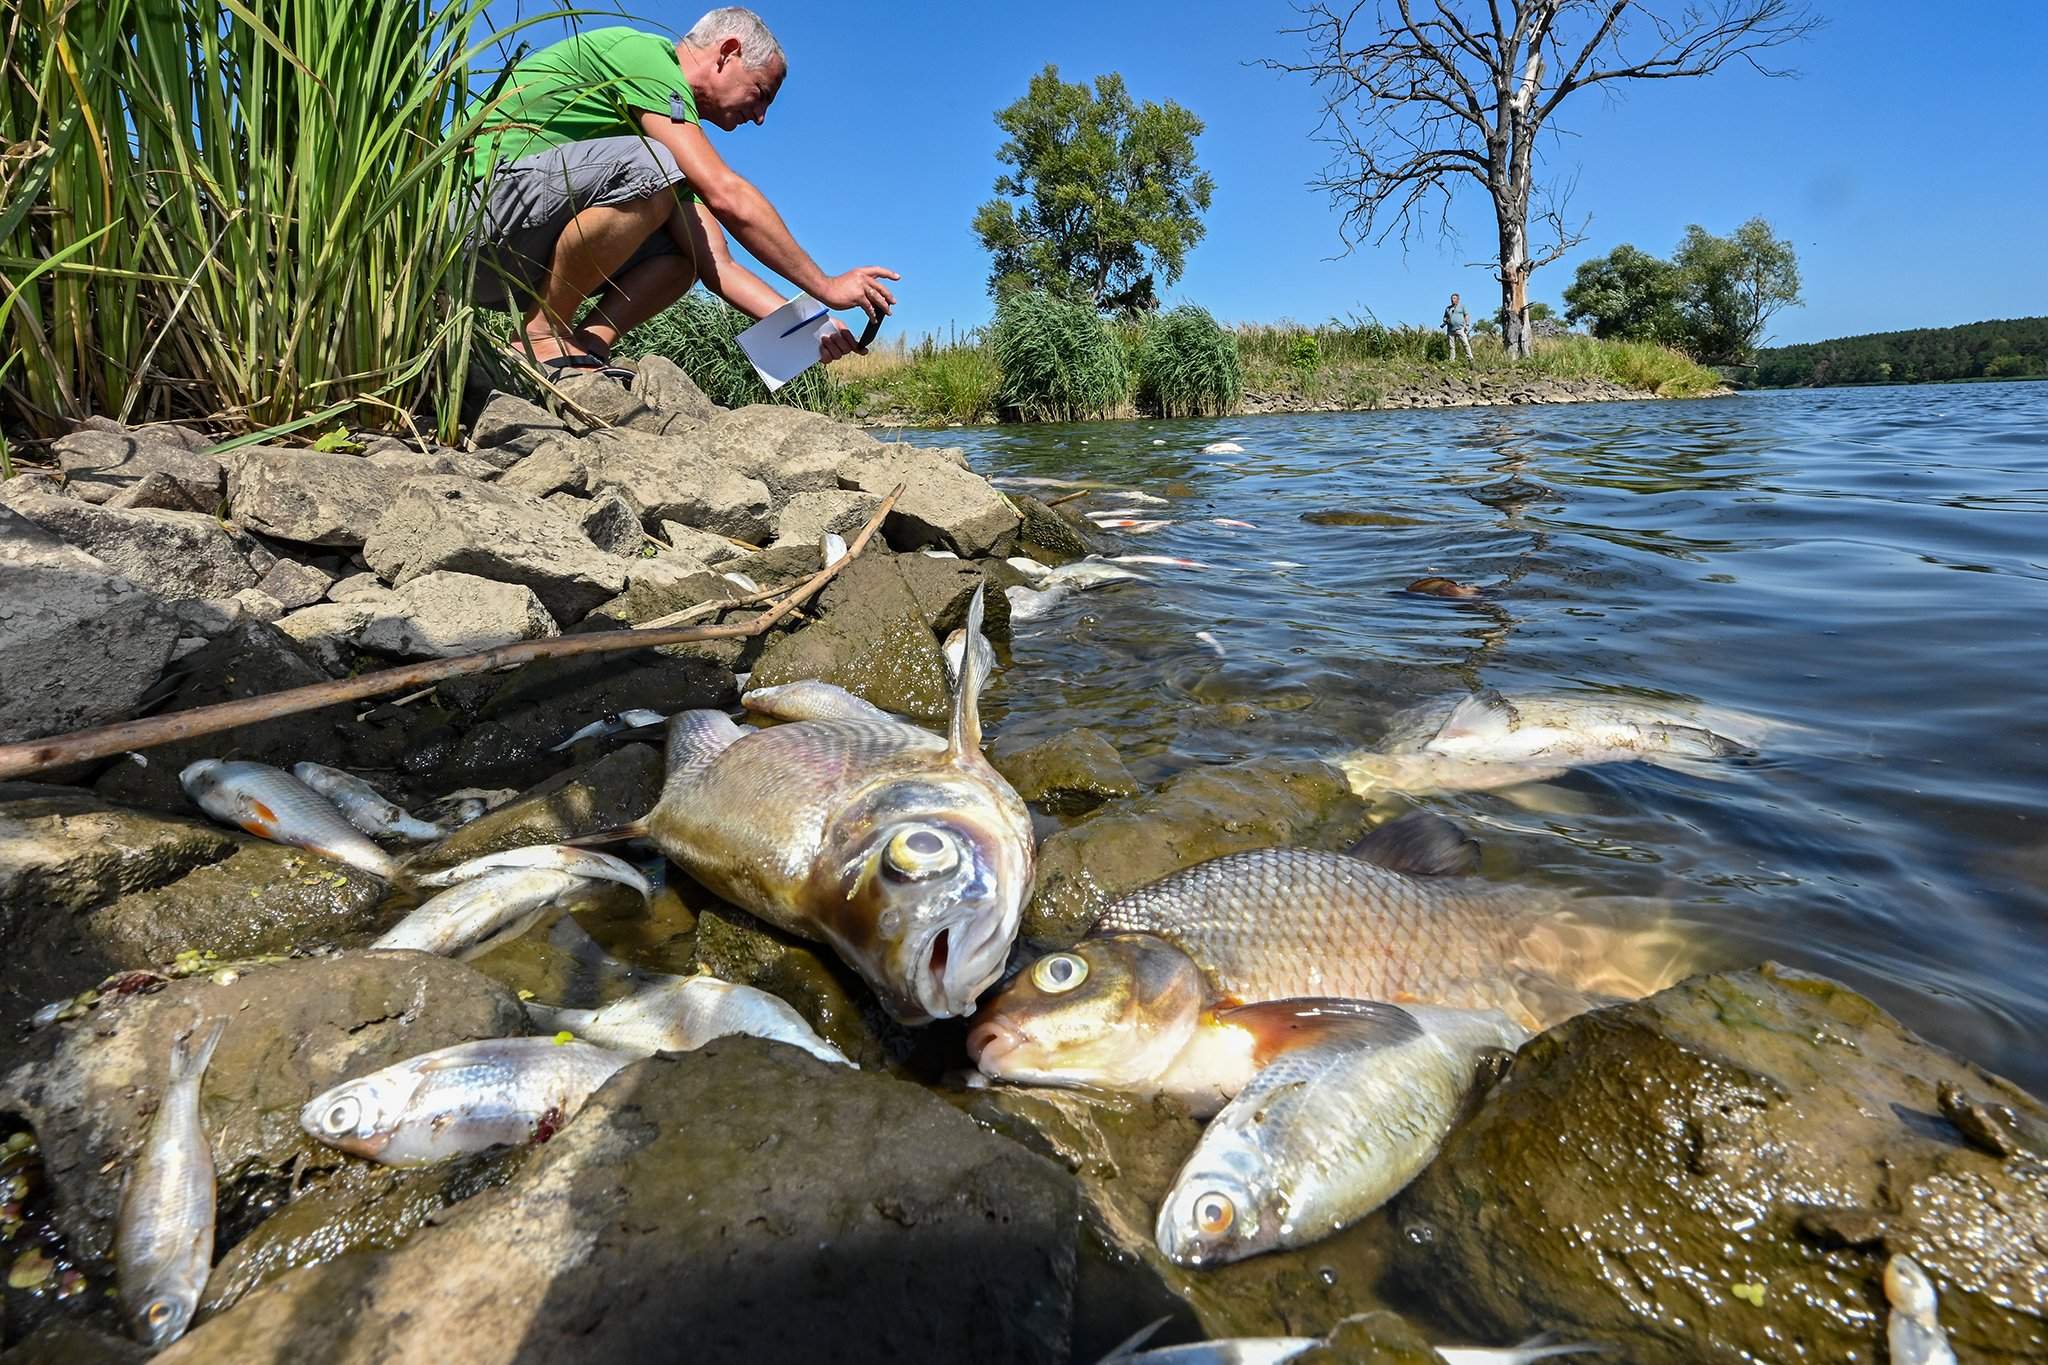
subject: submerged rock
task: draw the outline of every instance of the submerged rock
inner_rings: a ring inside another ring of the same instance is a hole
[[[107,994],[81,1019],[40,1030],[11,1055],[12,1068],[0,1077],[0,1112],[23,1116],[35,1132],[56,1198],[56,1221],[72,1254],[96,1260],[108,1253],[124,1172],[139,1151],[163,1088],[169,1049],[178,1032],[218,1017],[229,1022],[200,1089],[201,1118],[215,1157],[224,1225],[237,1221],[244,1200],[262,1197],[297,1158],[332,1167],[341,1159],[304,1136],[296,1118],[305,1101],[334,1084],[439,1047],[526,1031],[523,1011],[508,993],[463,963],[420,953],[348,953],[334,958],[241,965],[166,983],[144,981],[136,992]]]
[[[984,1130],[915,1085],[823,1063],[785,1045],[731,1037],[686,1055],[639,1061],[618,1074],[502,1188],[468,1200],[393,1250],[291,1271],[195,1330],[160,1358],[166,1361],[370,1361],[429,1357],[452,1364],[513,1359],[722,1360],[942,1360],[1065,1361],[1075,1268],[1073,1180],[1055,1166]]]
[[[1909,1253],[1936,1283],[1941,1324],[1962,1360],[2042,1359],[2048,1348],[2048,1167],[2037,1152],[1987,1150],[1947,1116],[1968,1111],[1961,1098],[2008,1109],[2017,1123],[2043,1124],[2048,1110],[2020,1089],[1926,1044],[1857,993],[1822,978],[1776,966],[1692,979],[1647,999],[1579,1016],[1524,1046],[1509,1074],[1397,1204],[1404,1272],[1479,1335],[1510,1340],[1541,1328],[1616,1343],[1630,1359],[1642,1361],[1883,1360],[1886,1302],[1880,1279],[1889,1255]]]
[[[1110,743],[1095,730],[1083,728],[1029,746],[998,747],[991,761],[1026,801],[1037,803],[1054,813],[1071,815],[1083,813],[1110,799],[1136,797],[1142,790]]]
[[[1038,852],[1036,890],[1022,920],[1024,937],[1056,945],[1074,941],[1115,898],[1175,871],[1230,852],[1283,845],[1311,845],[1356,832],[1365,812],[1338,770],[1315,761],[1263,758],[1181,772],[1147,797],[1105,806],[1079,823],[1044,840]]]

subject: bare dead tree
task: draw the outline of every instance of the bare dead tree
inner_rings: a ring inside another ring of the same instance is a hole
[[[1316,182],[1345,211],[1340,229],[1348,250],[1363,241],[1408,240],[1431,227],[1448,236],[1450,203],[1468,180],[1484,187],[1495,209],[1505,342],[1511,356],[1529,354],[1527,282],[1531,272],[1556,260],[1584,238],[1584,226],[1568,223],[1561,194],[1548,195],[1536,183],[1537,140],[1566,98],[1580,90],[1627,81],[1701,77],[1739,60],[1765,76],[1793,74],[1763,65],[1759,54],[1807,37],[1821,22],[1798,0],[1699,0],[1682,4],[1643,0],[1363,0],[1347,7],[1315,1],[1298,5],[1307,55],[1301,62],[1266,60],[1268,68],[1309,77],[1325,98],[1319,134],[1338,149],[1329,171]],[[1529,230],[1532,206],[1551,240],[1532,251]]]

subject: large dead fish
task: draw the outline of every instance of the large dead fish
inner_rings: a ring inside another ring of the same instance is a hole
[[[666,786],[643,826],[662,851],[707,888],[793,934],[829,943],[872,986],[890,1013],[909,1023],[966,1014],[1004,966],[1032,880],[1033,836],[1028,809],[981,754],[977,701],[984,660],[969,651],[957,686],[949,739],[885,715],[805,719],[763,730],[744,731],[719,711],[686,712],[671,721]],[[981,633],[983,608],[979,589],[967,615],[969,635]],[[792,696],[780,713],[802,716],[801,698]]]
[[[180,784],[194,803],[215,819],[277,843],[298,847],[390,880],[399,874],[398,863],[358,830],[331,801],[282,769],[255,762],[207,759],[194,762],[180,772]]]
[[[168,1076],[149,1133],[123,1191],[115,1240],[120,1298],[137,1338],[156,1349],[171,1343],[187,1329],[211,1270],[216,1216],[215,1169],[198,1108],[200,1083],[227,1022],[219,1019],[196,1043],[191,1032],[180,1035],[172,1046]]]

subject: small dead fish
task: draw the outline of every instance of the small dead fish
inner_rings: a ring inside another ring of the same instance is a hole
[[[147,768],[149,761],[146,755],[138,751],[125,751],[121,756],[131,760],[139,766]]]
[[[1131,564],[1186,568],[1206,570],[1214,567],[1202,562],[1180,557],[1155,555],[1125,555],[1112,557],[1108,562],[1119,564]]]
[[[597,850],[558,844],[545,844],[516,848],[484,855],[446,869],[415,877],[416,884],[425,887],[448,887],[497,871],[516,869],[550,870],[581,878],[612,881],[631,887],[644,898],[652,896],[652,885],[633,865],[618,857]]]
[[[188,1327],[211,1270],[216,1218],[215,1169],[199,1111],[199,1086],[227,1022],[218,1019],[195,1044],[193,1030],[178,1036],[171,1049],[168,1076],[146,1140],[132,1168],[122,1196],[115,1237],[120,1297],[136,1338],[157,1349],[177,1339]]]
[[[942,549],[928,549],[922,552],[925,557],[948,559],[959,559],[958,555],[954,552]]]
[[[180,782],[187,795],[210,817],[267,840],[306,850],[390,880],[398,874],[398,863],[355,827],[333,803],[284,770],[260,763],[209,759],[194,762],[180,772]]]
[[[1352,1000],[1301,1000],[1246,1007],[1236,1015],[1257,1012],[1274,1054],[1207,1126],[1159,1210],[1154,1236],[1163,1254],[1182,1266],[1216,1265],[1317,1241],[1378,1208],[1407,1185],[1433,1158],[1457,1118],[1485,1051],[1518,1048],[1529,1034],[1497,1010],[1469,1011]]]
[[[1134,504],[1161,506],[1171,505],[1169,499],[1134,490],[1127,490],[1111,495],[1123,499]],[[1154,442],[1160,445],[1164,442]]]
[[[1887,1343],[1891,1365],[1956,1365],[1956,1356],[1938,1319],[1938,1296],[1928,1275],[1912,1258],[1902,1253],[1893,1255],[1885,1267],[1883,1283],[1891,1309],[1887,1325]]]
[[[1281,1365],[1325,1344],[1328,1339],[1295,1337],[1227,1338],[1137,1351],[1143,1337],[1106,1355],[1098,1365]],[[1609,1349],[1593,1343],[1556,1344],[1547,1336],[1538,1336],[1516,1347],[1496,1348],[1437,1346],[1434,1352],[1450,1365],[1524,1365],[1553,1356]]]
[[[1198,453],[1213,455],[1246,453],[1244,446],[1232,441],[1218,441],[1202,447]]]
[[[1605,695],[1523,694],[1510,697],[1490,688],[1458,700],[1432,734],[1426,728],[1435,711],[1427,706],[1396,720],[1390,729],[1389,753],[1420,752],[1471,761],[1502,763],[1559,763],[1570,766],[1639,760],[1671,766],[1697,760],[1715,760],[1751,752],[1767,723],[1737,714]],[[1741,732],[1732,737],[1707,728],[1710,722]]]
[[[313,762],[301,762],[293,765],[291,773],[309,787],[331,801],[355,827],[367,834],[388,836],[423,842],[441,838],[448,832],[443,827],[420,819],[385,797],[367,781],[346,772]]]
[[[741,697],[742,706],[758,715],[791,720],[820,719],[849,720],[876,720],[901,723],[902,719],[838,685],[814,679],[744,691]]]
[[[583,879],[563,872],[534,868],[514,868],[483,873],[439,894],[418,907],[369,946],[381,950],[413,950],[470,960],[527,931],[564,895],[587,883]]]
[[[1442,598],[1467,599],[1481,596],[1480,590],[1448,578],[1437,576],[1428,576],[1409,582],[1403,590],[1408,593]]]
[[[1022,556],[1014,556],[1004,560],[1009,566],[1034,583],[1039,581],[1052,572],[1051,567]]]
[[[1000,475],[990,479],[991,483],[1011,486],[1068,489],[1102,489],[1111,486],[1099,480],[1072,480],[1048,477]]]
[[[1143,576],[1105,560],[1088,559],[1063,565],[1051,570],[1045,581],[1047,587],[1091,590],[1117,582],[1144,581]]]
[[[1195,633],[1195,638],[1209,646],[1221,658],[1226,657],[1226,651],[1213,633],[1208,631],[1200,631]]]
[[[1259,529],[1255,524],[1242,520],[1230,518],[1210,518],[1211,524],[1225,528],[1255,530]]]
[[[340,1084],[312,1099],[298,1116],[303,1131],[327,1146],[389,1166],[419,1166],[505,1144],[543,1141],[575,1115],[592,1093],[635,1058],[585,1042],[544,1037],[484,1039],[439,1049]]]
[[[728,571],[721,573],[721,577],[748,592],[760,592],[759,584],[748,575],[738,571]]]
[[[1123,518],[1142,517],[1146,515],[1145,508],[1132,506],[1090,511],[1084,514],[1087,519],[1098,524]]]
[[[423,808],[432,822],[450,830],[466,825],[518,796],[521,792],[514,788],[496,789],[464,788],[442,797]]]
[[[848,551],[847,543],[842,536],[834,532],[828,531],[822,534],[820,546],[822,563],[828,566],[845,557]]]
[[[1175,524],[1172,519],[1153,519],[1115,518],[1094,522],[1099,528],[1127,530],[1133,534],[1147,534]]]
[[[947,636],[942,648],[947,664],[949,679],[957,688],[964,666],[964,658],[969,638],[964,628],[957,628]],[[978,633],[973,637],[975,654],[980,661],[980,676],[985,686],[988,679],[992,677],[998,662],[993,648],[984,635]]]
[[[668,977],[598,1009],[567,1009],[528,1002],[525,1009],[537,1028],[552,1032],[564,1029],[592,1043],[637,1056],[694,1050],[719,1037],[743,1035],[791,1044],[830,1064],[853,1065],[839,1050],[820,1037],[794,1008],[770,993],[707,975]]]
[[[586,739],[607,737],[624,731],[661,723],[667,718],[660,712],[644,708],[633,708],[619,713],[607,715],[580,728],[556,745],[550,747],[549,753],[565,750]]]
[[[1280,570],[1289,570],[1302,568],[1306,566],[1298,562],[1282,560],[1268,561],[1268,567]]]

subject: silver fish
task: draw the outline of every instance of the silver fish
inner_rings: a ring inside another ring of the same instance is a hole
[[[738,1034],[787,1043],[831,1064],[853,1065],[839,1050],[819,1036],[793,1007],[770,993],[707,975],[668,977],[598,1009],[568,1009],[527,1002],[526,1011],[537,1027],[549,1031],[566,1030],[592,1043],[637,1056],[694,1050],[717,1038]]]
[[[216,1200],[214,1164],[198,1108],[200,1084],[227,1022],[218,1019],[195,1045],[192,1030],[180,1035],[172,1046],[168,1076],[150,1130],[123,1192],[115,1237],[120,1299],[138,1339],[157,1349],[177,1339],[187,1329],[210,1273],[215,1231]]]
[[[1719,759],[1752,751],[1767,723],[1735,713],[1598,695],[1526,694],[1510,697],[1487,688],[1457,701],[1435,730],[1417,740],[1416,731],[1426,729],[1437,708],[1427,706],[1394,723],[1390,753],[1421,752],[1469,761],[1581,765],[1639,760],[1661,763]],[[1722,734],[1708,725],[1721,724],[1741,734]]]
[[[338,1085],[311,1100],[300,1112],[300,1126],[309,1136],[330,1147],[389,1166],[419,1166],[505,1144],[544,1140],[572,1116],[605,1081],[635,1059],[589,1043],[545,1037],[484,1039],[436,1050]]]
[[[726,580],[748,592],[760,592],[760,585],[748,575],[739,571],[728,571],[721,574]]]
[[[1498,1011],[1464,1011],[1352,1001],[1304,1001],[1252,1007],[1274,1013],[1293,1009],[1305,1040],[1262,1067],[1209,1124],[1160,1209],[1154,1234],[1162,1252],[1181,1265],[1212,1265],[1313,1242],[1373,1211],[1407,1185],[1433,1158],[1459,1113],[1483,1052],[1518,1047],[1529,1035]]]
[[[419,819],[403,808],[385,797],[367,781],[346,772],[313,762],[300,762],[293,765],[291,773],[309,787],[334,803],[351,823],[366,834],[397,837],[415,841],[428,841],[443,838],[448,831],[440,825]]]
[[[560,752],[585,739],[605,737],[628,730],[661,723],[666,718],[662,713],[644,708],[634,708],[611,715],[607,715],[580,728],[556,745],[550,747],[549,752]]]
[[[1045,581],[1048,586],[1085,590],[1099,588],[1116,582],[1145,581],[1144,576],[1105,560],[1087,559],[1059,566],[1051,571]]]
[[[524,933],[567,894],[587,884],[584,879],[564,872],[533,868],[516,868],[488,872],[463,882],[425,902],[370,945],[373,949],[421,951],[469,961]]]
[[[414,877],[416,885],[431,888],[452,886],[489,873],[512,869],[539,869],[565,873],[580,878],[613,881],[632,888],[645,899],[651,897],[654,889],[645,875],[625,860],[597,850],[558,844],[545,844],[514,848],[480,856],[454,866]]]
[[[1245,454],[1245,447],[1233,441],[1220,441],[1201,447],[1199,453],[1215,455],[1222,454]]]
[[[1051,567],[1040,563],[1027,557],[1014,556],[1005,560],[1006,564],[1034,583],[1042,581],[1044,577],[1052,572]]]
[[[211,760],[195,761],[180,772],[180,782],[190,799],[214,819],[278,843],[300,848],[388,879],[398,875],[398,863],[349,822],[334,804],[285,771],[259,762]]]
[[[946,637],[942,647],[947,664],[949,680],[957,687],[964,667],[964,657],[969,638],[964,628],[957,628]],[[995,651],[984,635],[977,633],[972,638],[980,669],[980,675],[984,686],[997,667]]]
[[[1034,841],[1029,810],[981,754],[978,706],[983,661],[970,651],[956,695],[948,739],[896,719],[811,719],[747,733],[718,711],[686,712],[671,723],[666,787],[643,826],[664,853],[707,888],[791,933],[827,942],[871,985],[891,1013],[907,1023],[964,1014],[1002,971],[1032,880]],[[968,633],[981,633],[984,606],[978,589],[968,612]]]
[[[844,538],[835,532],[826,531],[822,534],[820,546],[822,563],[828,566],[845,557],[848,551],[848,545]]]
[[[744,691],[740,702],[749,711],[759,715],[792,720],[827,719],[901,721],[898,717],[836,684],[813,679]]]
[[[1938,1319],[1938,1296],[1929,1277],[1912,1258],[1902,1253],[1891,1256],[1884,1271],[1884,1288],[1891,1307],[1887,1325],[1887,1343],[1891,1365],[1956,1365],[1956,1356]]]
[[[1270,1337],[1223,1339],[1163,1347],[1133,1353],[1123,1348],[1105,1357],[1098,1365],[1118,1365],[1119,1361],[1137,1365],[1281,1365],[1327,1343],[1323,1338]],[[1524,1365],[1553,1356],[1608,1349],[1593,1343],[1558,1344],[1539,1336],[1517,1347],[1497,1348],[1436,1346],[1435,1351],[1449,1365]]]
[[[1119,518],[1105,518],[1094,523],[1099,529],[1125,529],[1133,534],[1147,534],[1177,524],[1171,519],[1121,517]]]

